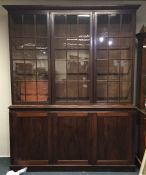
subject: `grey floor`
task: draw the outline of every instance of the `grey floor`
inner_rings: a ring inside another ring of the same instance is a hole
[[[26,175],[138,175],[138,171],[136,172],[28,172],[24,174]],[[6,173],[9,169],[9,159],[7,158],[0,158],[0,175],[6,175]]]

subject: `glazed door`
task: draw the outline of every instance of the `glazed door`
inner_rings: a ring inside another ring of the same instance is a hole
[[[91,70],[92,58],[91,46],[92,30],[91,25],[92,17],[91,13],[87,12],[80,13],[78,12],[66,12],[61,13],[52,13],[52,32],[53,30],[52,38],[52,65],[53,71],[54,76],[52,80],[54,85],[53,90],[53,103],[88,103],[93,100],[91,99],[92,89],[91,85],[92,81],[92,74]]]
[[[50,46],[48,41],[49,39],[49,17],[47,13],[33,13],[28,11],[28,12],[20,14],[21,13],[14,13],[10,18],[11,29],[10,33],[11,53],[11,66],[12,86],[13,102],[19,104],[26,104],[50,103],[51,99],[50,92],[50,53]]]
[[[94,62],[95,60],[94,68],[94,72],[95,78],[94,82],[95,86],[94,92],[95,96],[95,102],[98,103],[132,103],[133,81],[133,74],[134,54],[133,49],[134,51],[133,39],[135,34],[133,30],[134,26],[133,27],[134,22],[133,21],[134,19],[132,15],[129,11],[125,11],[121,13],[119,13],[112,11],[114,12],[101,13],[99,12],[95,13],[95,29],[94,38],[96,38],[94,41],[95,50],[94,51]]]

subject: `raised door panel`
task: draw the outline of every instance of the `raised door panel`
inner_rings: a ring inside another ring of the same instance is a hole
[[[88,160],[88,113],[82,112],[84,113],[74,112],[60,112],[55,114],[54,115],[54,128],[55,150],[54,150],[56,154],[55,159],[57,160],[55,160],[57,164],[82,164],[86,164],[88,163],[87,158]]]
[[[51,119],[48,119],[48,113],[46,112],[41,112],[37,111],[37,112],[28,111],[26,112],[15,112],[11,113],[10,118],[11,116],[10,122],[12,134],[11,132],[11,141],[12,145],[11,150],[13,157],[14,164],[23,165],[27,164],[28,165],[44,164],[48,164],[49,158],[50,160],[48,149],[48,147],[51,148],[50,143],[51,145],[51,140],[49,143],[47,139],[50,139],[51,133],[51,128],[48,128],[48,125],[50,125]]]
[[[132,155],[133,151],[132,138],[132,117],[126,112],[99,112],[101,113],[97,113],[97,164],[117,165],[118,164],[123,165],[132,163]]]

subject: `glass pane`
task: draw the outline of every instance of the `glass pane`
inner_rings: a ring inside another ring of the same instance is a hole
[[[89,47],[90,39],[90,35],[89,37],[90,33],[90,15],[78,15],[78,24],[79,22],[78,26],[78,30],[79,36],[78,34],[79,39],[78,37],[79,43],[79,47],[82,48],[87,48]]]
[[[120,59],[120,57],[122,54],[120,50],[109,50],[109,59]]]
[[[21,48],[24,49],[22,48],[27,49],[35,49],[36,44],[35,43],[35,39],[33,38],[24,38],[22,39],[23,43],[23,44]]]
[[[78,24],[79,22],[78,27],[79,37],[80,39],[84,39],[88,38],[89,40],[90,30],[90,15],[78,15]]]
[[[112,79],[119,79],[120,67],[120,61],[118,60],[110,60],[109,63],[109,77],[107,78]]]
[[[44,102],[48,100],[48,82],[43,81],[39,82],[33,81],[28,81],[24,82],[22,81],[20,85],[20,97],[22,102]]]
[[[97,60],[96,63],[97,77],[97,79],[107,79],[108,75],[108,60]]]
[[[68,61],[67,62],[67,73],[78,73],[79,71],[79,64],[78,59],[73,59]]]
[[[79,73],[88,73],[88,68],[89,66],[88,59],[79,59]]]
[[[47,50],[37,50],[36,53],[36,59],[40,60],[39,59],[45,60],[46,59],[47,61],[48,57],[48,53]]]
[[[30,82],[28,81],[26,82],[22,82],[21,85],[21,101],[32,102],[36,102],[37,101],[36,86],[36,81],[32,82],[31,80]]]
[[[118,102],[119,100],[119,82],[110,81],[109,83],[108,81],[108,101],[110,102],[114,101]]]
[[[96,59],[108,59],[108,51],[107,50],[97,50],[97,52],[96,52]],[[110,51],[109,51],[110,52]],[[109,53],[110,54],[110,53]]]
[[[69,43],[67,43],[66,39],[62,38],[64,39],[60,38],[62,39],[56,39],[55,42],[55,48],[58,49],[64,49],[68,46],[70,46]],[[68,44],[68,45],[67,46],[67,44]]]
[[[107,44],[110,50],[111,49],[120,49],[120,39],[118,38],[109,38],[108,37]],[[122,41],[121,42],[122,44]]]
[[[73,61],[74,60],[78,60],[78,54],[79,54],[78,50],[67,50],[67,60]]]
[[[79,59],[85,60],[89,60],[89,51],[87,50],[80,50],[78,51],[79,57]]]
[[[89,90],[88,86],[89,88],[88,81],[80,81],[79,84],[79,99],[83,100],[81,99],[86,100],[88,100],[89,94]]]
[[[55,59],[67,60],[66,59],[66,51],[64,51],[58,50],[60,51],[55,51]]]
[[[55,61],[55,73],[58,74],[66,74],[66,61],[61,60],[57,59]]]
[[[12,45],[16,51],[17,51],[24,48],[24,43],[23,38],[16,38],[12,40]]]
[[[37,39],[36,40],[36,49],[47,49],[48,47],[47,39],[39,38]]]
[[[132,41],[131,38],[121,38],[121,48],[122,48],[126,49],[124,48],[129,49],[131,48]]]
[[[36,34],[35,33],[34,18],[34,16],[29,14],[28,14],[26,15],[24,15],[23,18],[23,30],[24,36],[25,36],[29,37],[27,36],[32,37]]]
[[[18,61],[13,61],[13,78],[16,80],[24,80],[25,76],[25,74],[24,65],[25,65],[23,60],[16,60]]]
[[[35,80],[36,78],[36,61],[35,61],[31,60],[33,61],[25,61],[25,63],[22,68],[24,69],[25,75],[25,79],[28,80]]]
[[[13,89],[15,89],[13,93],[14,93],[14,101],[17,102],[21,102],[21,82],[24,82],[22,81],[13,81]]]
[[[121,59],[131,59],[130,52],[130,50],[128,49],[122,49],[121,52]]]
[[[67,75],[65,74],[56,74],[56,81],[65,80],[67,79]]]
[[[123,13],[122,18],[121,33],[124,35],[131,35],[133,31],[132,22],[132,14],[124,14]]]
[[[120,71],[119,70],[120,66],[118,65],[120,64],[119,60],[109,60],[109,75],[118,75]]]
[[[97,18],[97,36],[102,37],[103,37],[103,38],[108,36],[108,15],[106,14],[101,14],[103,15],[98,15]]]
[[[127,102],[131,100],[131,82],[130,81],[126,82],[122,81],[121,83],[120,81],[120,101],[125,102]]]
[[[15,61],[13,65],[13,69],[15,72],[15,76],[21,78],[19,77],[24,77],[25,75],[25,78],[34,79],[35,75],[35,73],[36,63],[34,62],[30,62],[26,61],[25,63],[22,61],[23,62],[19,61]]]
[[[45,101],[48,101],[49,100],[48,97],[48,82],[46,81],[38,81],[36,85],[37,85],[37,95],[38,101],[43,101],[41,102]]]
[[[132,62],[129,60],[121,60],[120,63],[120,76],[121,74],[120,79],[126,81],[131,81],[132,66]]]
[[[79,39],[78,46],[80,48],[85,49],[89,49],[90,45],[90,40],[87,36],[86,38],[79,38],[78,41]]]
[[[118,14],[111,14],[110,17],[109,32],[109,36],[118,36],[120,33],[120,15]]]
[[[97,101],[103,102],[101,101],[107,101],[107,81],[96,81],[96,97]]]
[[[24,50],[24,59],[36,59],[35,52],[34,50]]]
[[[103,50],[108,49],[109,45],[108,46],[109,39],[107,38],[105,38],[101,36],[102,37],[98,37],[97,40],[97,49],[105,49]],[[98,52],[98,51],[97,50],[97,52]]]
[[[47,36],[47,16],[46,15],[42,15],[38,14],[40,15],[36,15],[36,34],[37,36],[41,36],[42,37]]]
[[[22,37],[23,36],[23,32],[22,19],[23,18],[22,15],[16,15],[18,16],[15,15],[13,16],[12,17],[12,21],[13,25],[12,23],[13,27],[13,31],[12,35],[15,37]]]
[[[38,60],[37,63],[37,79],[40,80],[48,80],[48,61],[46,60]]]
[[[67,97],[72,100],[72,99],[76,99],[77,101],[78,97],[78,81],[73,80],[71,81],[67,81]]]
[[[18,50],[14,47],[12,47],[12,57],[13,61],[15,59],[24,59],[24,57],[23,50]]]
[[[54,30],[56,38],[57,37],[66,37],[66,23],[65,16],[63,15],[55,15],[54,24],[55,22],[55,30]]]
[[[74,38],[67,38],[66,46],[64,42],[64,45],[69,49],[78,49],[79,47],[83,47],[84,48],[85,47],[86,49],[86,45],[82,45],[84,44],[78,40],[80,39]],[[86,43],[85,42],[85,44],[86,44]]]
[[[67,26],[66,24],[67,30],[67,37],[78,37],[78,30],[77,19],[77,15],[67,15]]]
[[[66,90],[67,92],[66,87],[66,81],[56,81],[56,99],[60,100],[58,99],[62,100],[60,99],[66,100],[67,95],[65,94],[67,94]]]
[[[131,69],[132,64],[130,60],[121,60],[120,63],[120,72],[124,74],[129,74],[129,72]]]

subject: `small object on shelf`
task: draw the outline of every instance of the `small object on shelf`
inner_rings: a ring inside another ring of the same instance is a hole
[[[140,33],[142,33],[146,32],[146,26],[143,25],[141,29],[140,28]]]
[[[33,73],[32,64],[30,63],[16,63],[16,74],[21,75],[25,75],[23,74],[28,75],[32,75]]]

